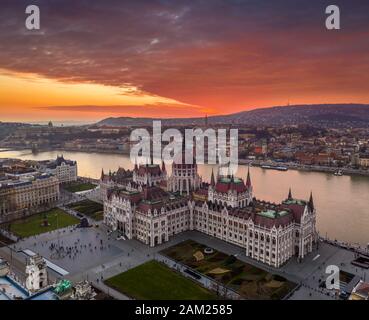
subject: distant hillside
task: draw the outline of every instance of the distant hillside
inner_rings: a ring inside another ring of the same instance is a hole
[[[208,117],[208,124],[227,124],[248,125],[252,126],[261,125],[273,126],[288,125],[296,125],[307,124],[322,127],[369,127],[369,105],[357,104],[323,104],[319,105],[304,105],[280,106],[250,110],[228,115],[216,116]],[[100,126],[148,126],[152,125],[153,118],[140,118],[121,117],[117,118],[108,118],[96,123]],[[179,118],[175,119],[161,119],[164,125],[202,125],[206,122],[204,118]]]
[[[22,127],[31,126],[28,124],[21,123],[1,122],[0,120],[0,140],[4,139],[5,138],[10,134],[17,130],[18,128]]]

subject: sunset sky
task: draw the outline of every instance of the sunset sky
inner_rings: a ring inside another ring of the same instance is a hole
[[[161,117],[190,117],[230,113],[262,107],[291,104],[334,103],[369,103],[369,1],[355,0],[244,0],[146,0],[125,1],[121,0],[43,0],[1,0],[0,9],[0,121],[32,121],[59,120],[93,121],[112,116]],[[31,4],[39,5],[41,12],[41,31],[30,31],[25,28],[25,7]],[[341,8],[341,30],[328,31],[325,27],[325,8],[332,3]]]

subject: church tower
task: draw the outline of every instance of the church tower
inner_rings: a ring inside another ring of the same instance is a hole
[[[27,289],[32,292],[36,292],[42,289],[48,285],[48,278],[47,267],[46,262],[44,258],[37,254],[37,255],[30,257],[28,263],[26,267],[26,275],[27,273],[26,285]]]

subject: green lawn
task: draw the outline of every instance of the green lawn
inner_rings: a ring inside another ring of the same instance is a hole
[[[283,277],[270,273],[257,267],[239,260],[235,257],[215,250],[210,254],[203,254],[203,260],[197,260],[193,254],[200,252],[203,253],[206,246],[191,240],[188,240],[163,250],[161,253],[199,272],[206,275],[231,288],[238,292],[241,296],[247,299],[258,300],[280,300],[290,292],[297,284],[289,281]]]
[[[55,230],[59,228],[63,228],[68,226],[78,224],[80,220],[72,216],[57,208],[45,212],[30,216],[24,219],[15,221],[15,222],[10,224],[10,231],[18,236],[23,237],[27,237],[51,231]],[[46,227],[43,223],[46,219],[48,223]]]
[[[105,281],[107,285],[133,298],[141,300],[209,300],[218,298],[217,296],[188,278],[186,278],[163,264],[153,260],[127,271]]]
[[[103,219],[103,205],[99,203],[87,199],[70,205],[68,207],[95,220],[98,221]]]
[[[77,182],[66,185],[66,186],[62,187],[66,190],[73,193],[78,192],[90,190],[96,188],[96,185],[91,183]]]

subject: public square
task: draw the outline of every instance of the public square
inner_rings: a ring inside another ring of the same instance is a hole
[[[40,254],[48,260],[69,273],[64,277],[74,282],[85,280],[89,280],[98,288],[116,298],[121,299],[128,299],[124,295],[106,286],[103,282],[107,279],[133,268],[148,261],[156,258],[160,251],[180,242],[190,239],[225,253],[234,255],[240,260],[275,274],[278,274],[298,284],[299,288],[288,299],[335,299],[332,293],[319,287],[320,281],[326,280],[325,267],[332,264],[347,272],[361,276],[365,279],[369,279],[369,271],[350,265],[355,253],[321,242],[319,249],[306,257],[303,263],[299,263],[293,258],[285,265],[278,269],[267,266],[246,256],[243,249],[239,247],[195,231],[188,231],[174,237],[167,243],[151,248],[135,240],[116,240],[117,234],[113,233],[108,236],[108,229],[100,222],[97,227],[83,228],[69,227],[24,239],[8,247],[0,248],[0,254],[9,260],[10,254],[9,248],[13,249],[11,255],[14,264],[19,269],[25,266],[26,256],[22,251],[27,249]],[[50,269],[50,278],[56,280],[63,277]]]

